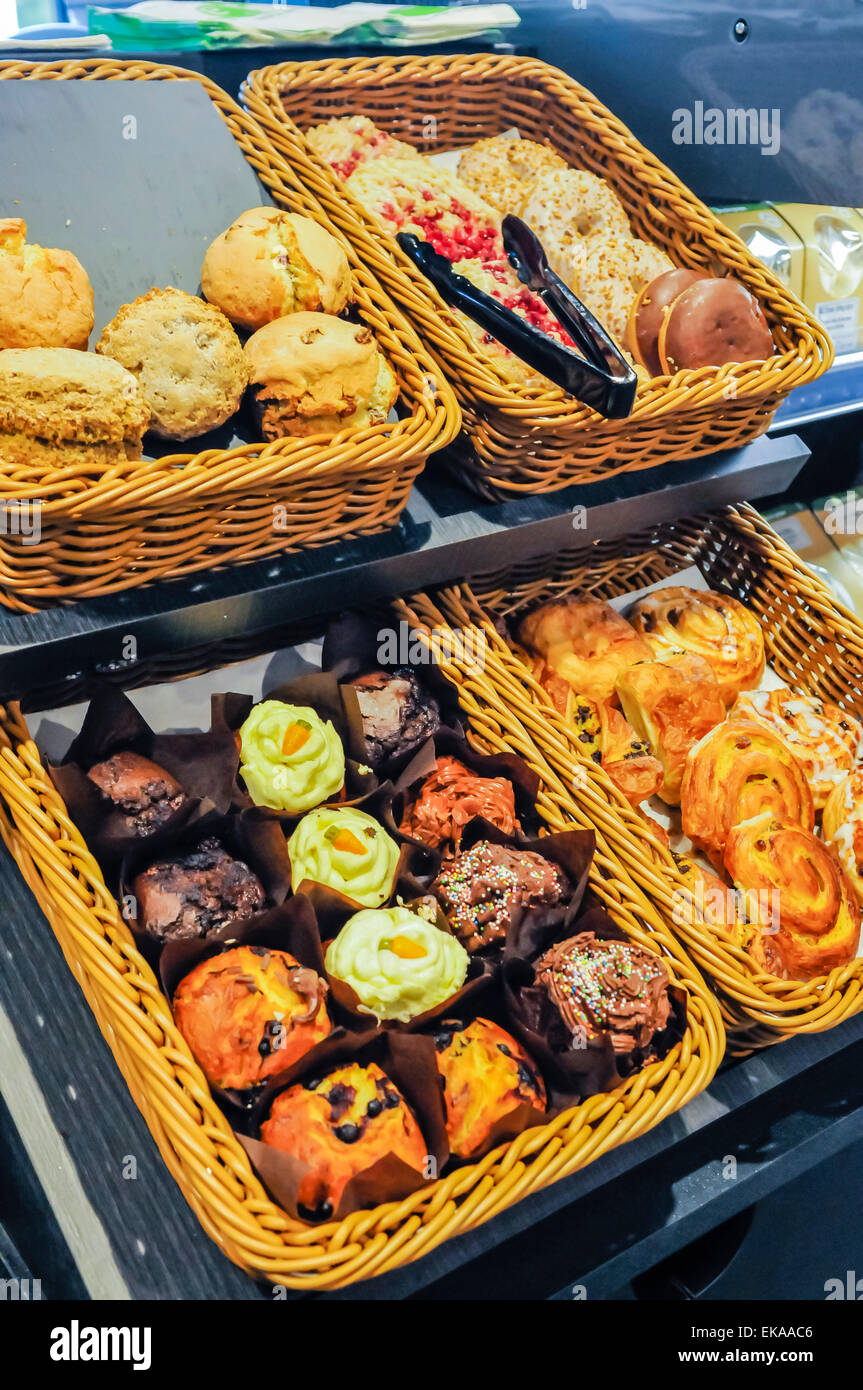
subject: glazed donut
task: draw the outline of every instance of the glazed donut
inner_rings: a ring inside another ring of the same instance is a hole
[[[729,834],[724,865],[749,905],[749,917],[760,916],[761,929],[754,934],[751,949],[753,958],[770,973],[788,979],[808,980],[846,964],[856,955],[860,932],[860,912],[854,891],[832,850],[806,828],[766,811],[737,825]]]
[[[757,300],[742,284],[732,279],[708,278],[693,284],[675,299],[663,320],[658,336],[658,353],[663,372],[673,374],[680,370],[764,360],[773,355],[774,347],[772,335]]]
[[[619,673],[628,665],[651,656],[651,648],[642,636],[608,604],[585,595],[576,595],[550,601],[534,609],[518,623],[516,633],[518,640],[532,654],[541,657],[554,674],[566,681],[572,689],[599,703],[611,701],[616,703],[615,682]]]
[[[863,726],[852,716],[833,703],[809,696],[796,694],[786,687],[776,690],[747,692],[738,697],[730,713],[730,719],[754,720],[774,730],[784,739],[803,768],[811,787],[816,811],[821,810],[833,791],[854,769],[863,750]]]
[[[672,269],[660,274],[643,287],[631,308],[625,336],[625,345],[632,354],[636,362],[646,368],[651,377],[659,376],[663,371],[658,352],[659,332],[667,310],[673,301],[686,289],[700,279],[708,278],[705,272],[688,269]]]
[[[691,749],[687,757],[681,789],[682,831],[715,863],[720,864],[730,832],[736,826],[768,810],[774,816],[812,831],[814,824],[814,808],[811,792],[802,767],[782,739],[761,724],[740,721],[719,724]]]
[[[630,228],[627,215],[616,193],[606,181],[587,171],[570,168],[543,171],[535,181],[532,191],[523,206],[521,215],[543,243],[552,264],[553,255],[578,239],[598,233],[603,237],[630,237]]]
[[[676,652],[628,666],[617,678],[616,689],[627,719],[640,739],[646,742],[654,758],[659,760],[663,773],[658,793],[668,805],[678,805],[686,757],[690,749],[725,717],[725,709],[716,677],[712,668],[703,658],[690,652]]]
[[[662,273],[673,269],[673,264],[663,251],[629,235],[610,236],[601,233],[592,235],[569,246],[561,260],[562,268],[559,272],[578,296],[616,340],[623,343],[633,302],[642,289]]]
[[[858,768],[832,791],[824,807],[822,827],[825,840],[832,845],[846,874],[853,885],[859,903],[863,906],[863,768]]]
[[[763,636],[757,620],[742,603],[727,594],[692,589],[681,586],[671,586],[650,592],[635,604],[628,614],[629,621],[646,639],[658,656],[682,650],[702,656],[715,672],[725,704],[730,705],[740,691],[754,689],[759,685],[765,669],[765,653]]]

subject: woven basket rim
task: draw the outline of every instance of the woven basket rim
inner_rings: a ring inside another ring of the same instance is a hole
[[[400,310],[289,163],[275,150],[259,124],[208,76],[180,67],[138,59],[89,58],[52,61],[0,61],[0,80],[55,80],[194,81],[205,89],[244,157],[250,162],[276,202],[285,204],[287,191],[296,210],[311,217],[337,237],[349,255],[354,283],[367,303],[358,310],[371,325],[381,348],[400,378],[400,399],[410,411],[397,422],[348,428],[320,443],[315,436],[187,453],[180,451],[156,460],[144,460],[113,471],[110,479],[81,479],[73,490],[59,469],[28,469],[25,486],[7,473],[0,481],[0,498],[39,499],[45,517],[126,514],[131,505],[162,505],[167,487],[180,503],[249,497],[286,484],[351,482],[393,467],[408,454],[424,457],[452,443],[461,428],[460,408],[452,388]],[[243,479],[250,459],[258,465],[254,485]]]
[[[632,167],[651,174],[689,213],[703,240],[704,232],[724,251],[723,264],[732,266],[774,319],[796,323],[796,345],[759,364],[738,364],[680,372],[672,377],[654,378],[650,386],[640,386],[630,421],[654,419],[668,411],[683,412],[697,407],[707,395],[713,403],[729,398],[753,402],[776,394],[776,405],[790,390],[815,379],[833,363],[833,343],[815,318],[682,181],[638,141],[632,132],[585,87],[560,70],[535,58],[477,53],[440,56],[406,55],[367,58],[290,61],[253,70],[244,82],[240,98],[269,133],[274,144],[301,153],[330,192],[390,255],[392,277],[401,276],[407,300],[422,292],[438,316],[437,349],[443,353],[461,396],[504,414],[529,419],[534,426],[584,423],[597,418],[587,407],[567,399],[562,391],[509,385],[492,360],[456,321],[438,294],[376,220],[370,216],[307,145],[303,134],[283,109],[281,92],[310,83],[336,93],[362,77],[361,86],[394,84],[412,69],[428,80],[445,79],[457,68],[460,83],[481,85],[500,76],[524,75],[565,103],[603,118],[595,137],[608,151],[625,155]],[[466,384],[454,364],[471,370],[471,380]]]
[[[688,993],[687,1033],[662,1062],[653,1062],[612,1091],[595,1096],[407,1198],[315,1228],[293,1220],[271,1201],[210,1093],[207,1083],[173,1022],[167,1000],[140,954],[94,859],[47,776],[20,710],[0,707],[0,829],[27,882],[43,908],[121,1070],[173,1176],[209,1234],[236,1264],[279,1285],[307,1289],[337,1288],[419,1257],[448,1237],[481,1224],[497,1211],[581,1165],[617,1143],[643,1132],[703,1089],[715,1073],[724,1049],[724,1029],[712,994],[673,937],[660,927],[653,947],[661,947],[672,975]],[[630,932],[622,907],[620,923]]]
[[[524,699],[534,699],[541,716],[536,735],[545,757],[555,761],[549,739],[562,763],[579,767],[605,805],[617,831],[629,841],[627,861],[636,880],[660,908],[668,929],[678,937],[707,977],[745,1013],[749,1026],[771,1029],[776,1039],[791,1034],[832,1026],[863,1009],[863,956],[810,981],[784,980],[764,973],[749,956],[709,923],[674,921],[673,903],[687,900],[687,884],[668,848],[653,835],[641,811],[631,808],[602,769],[581,756],[575,735],[517,656],[508,648],[494,624],[495,613],[477,597],[470,584],[442,586],[436,593],[415,595],[411,601],[417,621],[428,623],[430,614],[438,613],[449,623],[455,615],[479,623],[488,644],[485,661],[499,680],[519,681]],[[633,559],[641,552],[637,549],[643,538],[674,525],[725,524],[729,533],[755,537],[785,575],[794,575],[800,593],[828,618],[863,666],[863,627],[856,615],[835,600],[831,592],[750,504],[743,503],[697,517],[650,528],[632,538]]]

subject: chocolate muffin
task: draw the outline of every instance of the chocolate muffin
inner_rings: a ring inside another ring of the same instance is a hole
[[[152,761],[132,751],[120,751],[90,768],[87,775],[100,792],[102,799],[118,810],[129,834],[142,837],[153,833],[171,820],[187,800],[181,786],[172,775]]]
[[[655,1035],[666,1027],[671,1011],[670,983],[665,964],[659,956],[633,943],[599,939],[588,931],[554,945],[536,963],[534,984],[546,993],[546,1038],[554,1051],[566,1051],[607,1035],[617,1057],[627,1059],[635,1052],[649,1053]]]
[[[535,852],[480,841],[469,850],[458,854],[444,866],[431,888],[441,903],[453,932],[470,952],[502,948],[511,925],[525,911],[543,906],[553,907],[565,900],[569,885],[562,870]]]
[[[515,810],[514,786],[505,776],[481,777],[455,757],[445,755],[437,758],[433,772],[424,780],[415,799],[405,810],[400,827],[402,832],[439,849],[445,859],[458,852],[464,827],[475,817],[482,817],[505,834],[513,834],[521,829]]]
[[[422,687],[414,673],[409,668],[397,668],[392,671],[375,670],[358,677],[348,683],[355,689],[362,718],[368,762],[376,771],[389,760],[413,753],[426,739],[437,734],[441,721],[438,701]]]
[[[230,922],[246,920],[265,905],[265,894],[261,882],[245,863],[232,857],[217,838],[206,838],[179,856],[158,860],[133,878],[132,890],[137,902],[137,926],[159,941],[204,937]]]

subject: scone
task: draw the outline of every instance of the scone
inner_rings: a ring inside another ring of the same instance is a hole
[[[201,273],[202,294],[238,327],[253,332],[276,318],[298,311],[320,311],[338,315],[351,299],[351,275],[347,254],[333,235],[311,219],[272,207],[258,207],[245,212],[209,246]]]
[[[368,327],[319,313],[300,312],[272,321],[253,335],[245,346],[255,409],[263,436],[267,441],[289,436],[306,436],[324,432],[332,434],[351,426],[363,427],[385,421],[399,394],[395,375]]]
[[[0,348],[53,347],[86,350],[94,322],[94,296],[88,276],[77,258],[67,250],[46,248],[26,242],[27,224],[21,218],[0,219]]]
[[[124,307],[104,329],[95,350],[134,372],[150,410],[149,430],[163,438],[183,440],[198,436],[225,423],[238,410],[248,379],[246,361],[232,325],[220,310],[176,288],[154,289]]]
[[[143,434],[150,414],[134,376],[115,362],[69,348],[30,348],[0,350],[0,459],[4,464],[55,468],[63,466],[101,470],[141,459]]]
[[[562,170],[567,168],[566,161],[551,148],[527,139],[511,139],[499,135],[477,141],[461,153],[458,166],[458,176],[487,202],[502,212],[519,215],[539,176],[549,170]]]

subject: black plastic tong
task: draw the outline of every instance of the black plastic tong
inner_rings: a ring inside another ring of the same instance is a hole
[[[545,334],[453,270],[451,262],[414,234],[399,233],[397,239],[402,249],[435,286],[450,307],[461,310],[508,349],[555,384],[606,418],[625,418],[631,413],[637,386],[637,375],[597,320],[549,266],[541,242],[521,219],[507,214],[502,223],[504,249],[520,280],[544,302],[584,355],[580,355]]]

